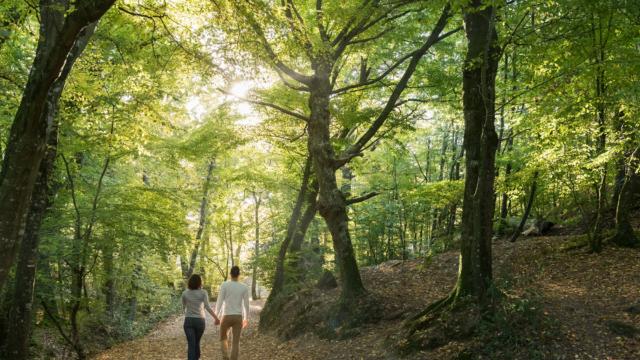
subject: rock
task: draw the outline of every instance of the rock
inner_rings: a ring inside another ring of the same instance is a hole
[[[543,235],[549,232],[553,227],[555,223],[549,221],[538,219],[525,230],[522,233],[523,236],[537,235],[535,236]]]
[[[328,290],[333,289],[338,287],[338,284],[334,274],[327,270],[325,270],[322,275],[318,281],[316,285],[317,288],[321,290]]]

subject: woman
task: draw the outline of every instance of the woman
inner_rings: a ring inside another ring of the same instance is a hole
[[[217,323],[219,319],[208,303],[208,293],[202,289],[202,279],[198,274],[192,274],[188,281],[188,289],[183,292],[181,297],[184,311],[185,311],[184,330],[186,335],[188,346],[188,360],[198,360],[200,357],[200,341],[205,329],[205,317],[204,308],[208,311]]]

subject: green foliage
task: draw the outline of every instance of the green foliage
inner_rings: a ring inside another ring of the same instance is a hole
[[[476,348],[468,349],[467,353],[475,357],[484,356],[491,358],[506,358],[525,357],[531,359],[543,359],[545,353],[544,344],[550,339],[558,335],[553,320],[544,315],[539,297],[535,294],[529,294],[525,297],[519,298],[507,298],[499,304],[497,309],[479,323],[477,329],[478,335],[484,342]]]
[[[328,24],[329,33],[370,13],[382,20],[372,25],[339,56],[333,79],[336,90],[389,73],[384,80],[331,95],[330,103],[332,143],[337,154],[359,138],[379,113],[407,63],[392,65],[417,47],[446,2],[386,2],[326,1],[319,15],[315,1],[296,1],[297,15],[282,1],[124,1],[102,18],[90,43],[72,71],[60,103],[59,154],[52,183],[53,201],[42,227],[36,294],[50,301],[65,330],[69,328],[70,307],[79,300],[81,331],[88,341],[110,343],[137,336],[176,308],[175,295],[183,286],[183,268],[197,249],[196,267],[214,296],[217,283],[225,279],[232,263],[243,266],[245,275],[256,267],[259,284],[268,287],[301,181],[307,145],[308,92],[292,85],[293,79],[272,69],[281,61],[302,74],[310,74],[313,56],[328,54],[318,23]],[[597,184],[604,175],[608,208],[615,210],[617,200],[612,198],[621,164],[633,167],[639,142],[639,113],[638,9],[632,1],[557,0],[538,2],[528,0],[504,3],[496,17],[503,52],[497,82],[496,115],[500,144],[496,164],[496,226],[501,220],[515,227],[524,210],[535,173],[538,187],[530,219],[545,219],[569,227],[590,227],[597,207]],[[426,54],[390,116],[364,153],[337,172],[346,200],[374,192],[378,195],[349,207],[349,228],[359,265],[372,265],[394,259],[425,258],[458,245],[465,167],[461,82],[465,39],[458,30]],[[0,3],[0,154],[4,154],[8,135],[33,59],[39,24],[35,11],[25,1],[7,0]],[[490,339],[480,351],[489,355],[537,357],[529,331],[544,327],[537,302],[528,298],[507,300],[492,318],[484,319],[478,330]],[[310,263],[303,280],[311,284],[323,269],[335,268],[331,236],[318,215],[307,234],[300,254],[287,258],[287,278],[300,276],[294,260]],[[80,300],[72,295],[74,268],[83,265],[86,272]],[[448,31],[458,28],[465,2],[455,1]],[[214,163],[203,219],[200,215],[208,164]],[[246,94],[226,94],[239,83],[249,84]],[[110,281],[115,303],[107,305]],[[587,238],[578,237],[574,247],[585,245]],[[596,91],[597,80],[605,82],[603,91]],[[267,103],[301,116],[292,117]],[[258,196],[261,202],[255,219]]]

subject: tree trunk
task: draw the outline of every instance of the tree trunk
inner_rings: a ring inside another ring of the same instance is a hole
[[[314,65],[315,76],[310,87],[309,106],[311,115],[308,124],[308,147],[319,188],[318,211],[325,220],[332,237],[337,266],[341,277],[341,301],[359,297],[366,292],[360,276],[349,232],[346,200],[344,195],[337,186],[336,173],[336,158],[330,135],[330,120],[329,105],[331,90],[331,66],[327,60],[318,59]]]
[[[300,268],[300,253],[308,228],[315,217],[317,210],[318,183],[314,180],[311,185],[311,190],[307,192],[307,196],[306,201],[307,205],[294,234],[289,250],[290,258],[290,265],[294,272],[299,275],[294,281],[298,284],[304,279],[305,269]]]
[[[624,184],[627,178],[627,173],[626,168],[625,157],[623,154],[618,160],[616,166],[616,172],[613,189],[613,192],[611,200],[611,204],[613,204],[614,208],[613,210],[616,210],[618,203],[619,198]]]
[[[47,136],[51,131],[51,124],[47,123],[47,100],[52,87],[61,74],[70,52],[83,29],[90,24],[97,21],[111,6],[116,0],[98,0],[76,3],[72,9],[67,0],[41,0],[40,16],[41,20],[39,40],[35,56],[19,108],[12,124],[0,173],[0,287],[4,286],[9,270],[13,263],[21,234],[24,229],[31,198],[41,162],[46,153]]]
[[[640,241],[636,235],[630,221],[630,213],[633,205],[636,203],[638,194],[634,191],[640,180],[637,173],[639,165],[637,154],[638,150],[633,151],[630,147],[628,138],[634,138],[628,134],[629,130],[625,120],[625,115],[623,111],[619,110],[615,115],[614,120],[619,139],[623,144],[623,151],[618,160],[618,167],[614,189],[615,219],[615,233],[611,240],[615,244],[625,247],[634,247],[640,245]]]
[[[465,160],[466,168],[463,207],[460,264],[459,275],[454,293],[455,297],[470,295],[475,297],[482,302],[487,299],[492,280],[492,258],[491,247],[494,198],[495,154],[497,147],[497,135],[495,129],[495,80],[498,62],[498,49],[494,7],[486,4],[480,0],[472,0],[471,9],[464,14],[465,31],[468,42],[468,48],[463,71],[463,103],[465,124],[464,145],[466,156]]]
[[[116,291],[115,282],[114,263],[114,259],[113,244],[106,244],[103,250],[103,267],[105,275],[105,280],[103,286],[103,293],[105,298],[106,310],[109,317],[113,316],[115,309],[115,303]]]
[[[209,162],[207,169],[207,173],[203,187],[203,193],[200,204],[199,216],[199,223],[195,239],[196,241],[190,257],[189,265],[185,275],[185,279],[188,279],[193,273],[195,269],[198,256],[198,252],[201,246],[203,232],[207,222],[207,212],[209,193],[210,186],[213,175],[213,171],[215,168],[215,163],[213,160]]]
[[[286,254],[289,248],[290,243],[297,230],[299,219],[302,213],[302,209],[308,189],[311,173],[312,162],[310,157],[307,157],[304,168],[301,186],[296,199],[296,202],[289,220],[285,237],[280,247],[277,260],[272,288],[268,298],[267,302],[271,301],[277,295],[281,292],[284,286],[284,269]]]
[[[256,290],[257,286],[257,270],[259,254],[260,235],[260,231],[259,212],[261,201],[261,197],[254,192],[253,191],[253,196],[255,205],[254,212],[255,235],[254,258],[252,273],[251,291],[253,299],[259,299],[259,295]]]
[[[615,217],[616,225],[615,230],[616,232],[612,239],[612,242],[620,246],[627,247],[635,247],[640,245],[640,241],[638,239],[630,222],[630,217],[631,207],[634,202],[634,198],[636,195],[631,190],[633,187],[633,183],[638,181],[638,176],[634,172],[633,168],[629,167],[626,178],[620,190],[620,195],[618,198]]]
[[[460,160],[464,155],[464,147],[462,147],[457,155],[454,155],[454,158],[450,174],[450,180],[459,180],[461,176],[460,171]],[[458,203],[456,200],[451,206],[449,213],[449,217],[447,227],[447,235],[452,236],[454,232],[455,225],[458,205]]]
[[[92,23],[79,33],[78,38],[70,52],[60,75],[53,85],[47,97],[45,118],[50,127],[50,131],[48,135],[46,155],[40,164],[39,174],[35,184],[31,199],[31,204],[26,223],[24,236],[21,242],[16,269],[16,284],[22,284],[22,286],[15,285],[10,317],[11,331],[7,332],[7,354],[14,359],[26,359],[28,355],[28,346],[31,333],[31,324],[33,315],[36,266],[38,261],[38,247],[40,239],[39,231],[46,212],[52,203],[53,196],[56,190],[50,184],[57,154],[58,136],[58,103],[68,76],[75,62],[84,50],[94,32],[96,23]]]
[[[500,217],[500,221],[498,225],[498,235],[504,235],[506,224],[507,226],[508,206],[508,195],[506,189],[502,194],[501,202]],[[512,167],[511,161],[508,161],[506,165],[505,170],[504,178],[506,183],[511,175]],[[505,150],[506,151],[511,151],[513,144],[513,137],[510,133]]]
[[[136,258],[133,273],[131,279],[131,293],[129,299],[128,319],[132,322],[135,321],[137,314],[137,293],[140,287],[138,281],[138,280],[142,275],[142,267],[140,263],[141,254],[137,254]]]
[[[510,238],[510,242],[515,242],[522,232],[529,216],[533,205],[536,193],[537,185],[537,181],[539,173],[538,171],[535,171],[532,182],[528,200],[523,216],[517,228]]]
[[[598,136],[596,146],[596,152],[595,156],[599,156],[606,151],[606,122],[606,88],[607,90],[605,75],[605,46],[606,40],[603,39],[603,30],[601,22],[597,27],[594,20],[592,20],[592,38],[594,46],[595,55],[596,73],[595,83],[596,119],[596,124],[598,128]],[[597,192],[596,217],[591,235],[589,236],[591,252],[600,252],[602,249],[602,235],[605,225],[606,198],[607,186],[608,165],[606,162],[602,167],[600,175],[600,180],[596,188]]]

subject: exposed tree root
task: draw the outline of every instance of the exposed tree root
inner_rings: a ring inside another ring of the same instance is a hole
[[[504,293],[491,286],[485,298],[481,300],[475,297],[461,295],[456,288],[447,296],[431,304],[426,308],[406,321],[404,327],[406,331],[395,342],[400,355],[407,355],[421,349],[433,349],[444,345],[451,341],[459,340],[468,338],[475,334],[476,328],[483,319],[489,319],[505,297]]]

